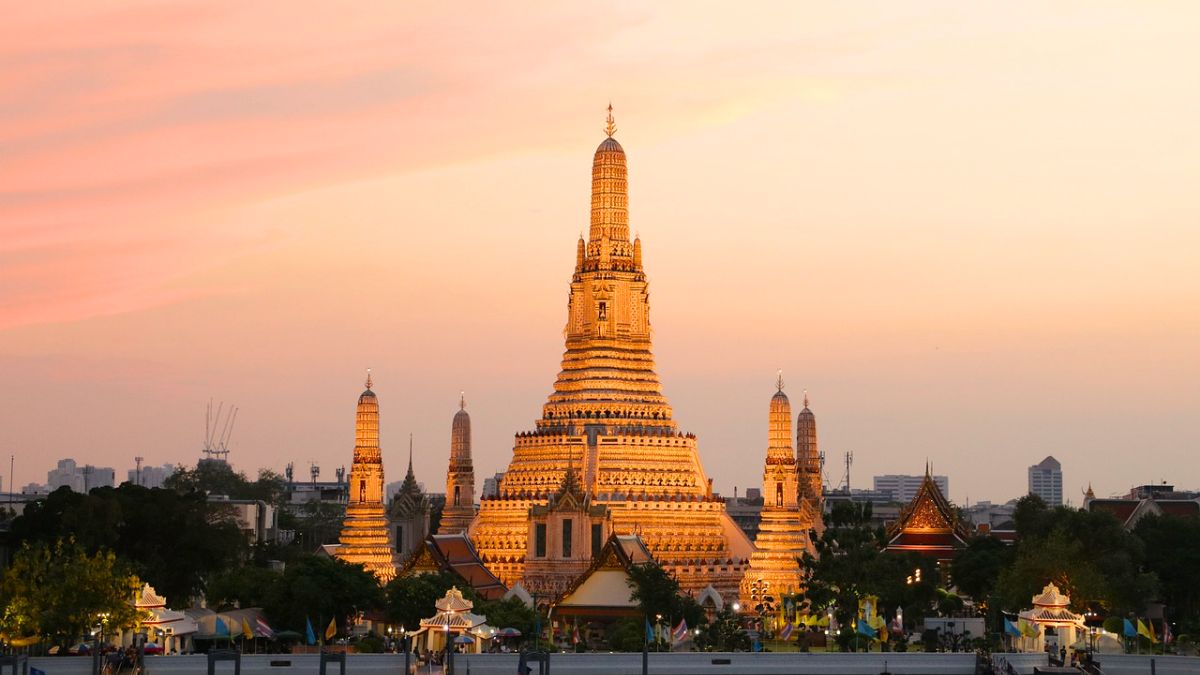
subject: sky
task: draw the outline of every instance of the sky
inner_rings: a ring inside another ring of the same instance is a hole
[[[659,373],[682,428],[697,434],[702,463],[722,494],[761,485],[769,400],[780,368],[796,405],[807,388],[833,485],[844,482],[843,453],[853,452],[852,488],[884,473],[945,473],[955,502],[1003,501],[1026,493],[1026,468],[1051,454],[1063,463],[1065,496],[1077,503],[1089,482],[1101,496],[1158,480],[1200,489],[1200,273],[1200,50],[1197,3],[1055,2],[638,3],[430,3],[141,2],[107,1],[9,5],[0,34],[0,453],[13,455],[16,486],[43,481],[59,457],[127,470],[139,455],[149,464],[192,463],[200,456],[208,400],[239,406],[229,457],[239,471],[320,465],[325,480],[351,461],[355,402],[372,367],[380,403],[386,479],[401,480],[412,433],[417,477],[432,491],[444,486],[451,422],[462,390],[473,422],[476,482],[507,467],[515,432],[531,429],[558,371],[576,237],[588,226],[591,160],[610,100],[629,163],[631,226],[643,239]]]

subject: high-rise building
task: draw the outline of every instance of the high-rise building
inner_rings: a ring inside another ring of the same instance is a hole
[[[127,482],[149,488],[161,488],[168,477],[175,473],[178,467],[170,463],[159,466],[143,466],[138,469],[129,469],[127,473]]]
[[[652,354],[647,281],[640,238],[629,239],[626,154],[616,138],[610,109],[606,137],[595,150],[592,168],[591,215],[588,239],[577,240],[576,265],[571,280],[561,371],[533,431],[517,433],[512,459],[499,486],[499,497],[482,500],[470,534],[485,564],[510,587],[520,580],[530,593],[542,593],[524,580],[527,562],[549,556],[555,539],[570,540],[572,556],[588,550],[592,532],[580,533],[582,523],[558,510],[544,515],[548,520],[537,524],[530,517],[533,507],[550,508],[551,496],[562,494],[555,507],[586,508],[575,496],[583,493],[587,507],[604,511],[603,521],[619,535],[637,534],[662,565],[676,576],[684,590],[697,594],[710,584],[729,602],[736,597],[744,563],[753,546],[727,514],[722,499],[714,496],[697,454],[695,436],[680,430],[656,373]],[[559,523],[565,531],[541,533],[553,523]],[[565,566],[559,574],[569,581],[572,573]],[[567,481],[569,469],[579,475]]]
[[[471,434],[470,417],[465,408],[465,396],[460,398],[460,409],[455,415],[452,422],[449,468],[447,474],[446,502],[438,528],[439,534],[456,534],[466,532],[475,516],[474,495],[474,475],[471,452]]]
[[[907,475],[890,474],[873,477],[873,489],[877,492],[891,494],[891,501],[907,504],[913,500],[925,480],[925,476],[915,475]],[[943,494],[949,494],[948,477],[944,475],[935,475],[930,477]]]
[[[1029,494],[1037,495],[1049,506],[1062,506],[1063,500],[1061,464],[1052,456],[1048,456],[1039,463],[1029,467],[1028,472],[1028,486]]]
[[[756,551],[750,556],[750,564],[741,583],[740,596],[750,612],[768,596],[778,599],[801,591],[803,576],[798,561],[806,552],[816,554],[807,534],[820,515],[808,498],[801,499],[797,461],[792,447],[790,402],[783,390],[783,381],[780,375],[776,392],[769,404],[769,430],[763,482],[764,501],[755,542]]]
[[[351,563],[361,564],[383,583],[395,577],[397,563],[388,520],[383,501],[384,474],[379,439],[379,407],[376,395],[372,390],[372,378],[368,371],[365,391],[359,397],[356,414],[355,445],[349,483],[349,499],[336,556]]]
[[[115,470],[111,467],[97,467],[89,464],[80,467],[72,458],[58,460],[56,468],[47,472],[47,486],[50,492],[65,486],[76,492],[85,493],[96,487],[113,487],[115,482]]]

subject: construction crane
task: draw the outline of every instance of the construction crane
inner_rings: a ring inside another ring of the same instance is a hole
[[[222,401],[218,406],[214,416],[211,398],[206,409],[206,426],[205,437],[202,452],[206,459],[223,462],[227,462],[229,451],[229,442],[239,409],[231,405],[227,412]],[[222,414],[225,418],[222,423]]]

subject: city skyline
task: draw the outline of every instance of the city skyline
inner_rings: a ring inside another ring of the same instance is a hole
[[[280,5],[152,7],[17,8],[0,32],[0,148],[0,308],[4,449],[16,459],[16,486],[41,481],[59,458],[118,469],[199,460],[209,398],[240,406],[229,459],[241,471],[319,463],[326,478],[352,458],[354,404],[367,366],[376,376],[386,481],[402,479],[412,432],[416,477],[430,487],[443,484],[460,390],[472,417],[475,471],[481,478],[506,468],[516,434],[538,410],[558,373],[566,292],[577,235],[587,229],[589,164],[610,98],[630,170],[630,224],[645,246],[658,372],[682,427],[697,434],[699,458],[723,495],[759,486],[767,438],[762,422],[780,368],[794,400],[807,388],[835,486],[842,452],[854,451],[853,485],[866,488],[875,474],[919,474],[925,460],[953,479],[954,501],[1002,501],[1025,493],[1028,466],[1051,454],[1063,463],[1063,497],[1077,504],[1087,483],[1103,495],[1166,479],[1185,489],[1200,485],[1194,412],[1200,404],[1200,279],[1194,274],[1200,210],[1191,193],[1200,174],[1200,92],[1183,86],[1200,67],[1183,4],[977,7],[936,4],[863,10],[780,6],[753,15],[689,12],[679,6],[562,6],[532,14],[489,9],[462,25],[446,9],[381,6],[333,16],[288,14]],[[281,24],[269,34],[254,29],[267,17]]]

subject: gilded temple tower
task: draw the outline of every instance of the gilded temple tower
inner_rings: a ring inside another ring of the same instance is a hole
[[[814,518],[819,516],[808,502],[799,498],[797,463],[792,449],[790,400],[783,391],[782,375],[777,383],[777,391],[770,401],[768,445],[764,468],[763,489],[764,504],[758,533],[755,542],[756,550],[750,559],[750,567],[742,581],[741,596],[744,608],[750,612],[767,595],[779,600],[784,596],[801,591],[803,578],[798,559],[806,552],[815,553],[808,537]]]
[[[797,417],[797,432],[796,461],[799,475],[800,499],[809,501],[817,513],[823,513],[822,460],[818,444],[815,417],[809,406],[809,398],[806,390],[803,401],[803,408]]]
[[[387,516],[384,505],[384,477],[379,438],[379,410],[377,398],[371,388],[373,383],[368,370],[366,389],[360,396],[357,405],[353,461],[349,478],[349,500],[336,556],[348,562],[362,565],[384,584],[396,575],[396,560]]]
[[[474,476],[471,452],[471,433],[470,418],[465,409],[465,396],[460,398],[460,409],[455,415],[452,422],[450,459],[447,477],[446,502],[438,530],[439,534],[456,534],[466,532],[475,516],[474,499]]]
[[[647,282],[640,239],[629,240],[626,154],[617,139],[610,106],[605,138],[596,149],[592,162],[590,224],[587,240],[578,240],[569,292],[564,351],[559,374],[533,430],[517,434],[511,463],[501,482],[497,499],[484,499],[470,534],[488,567],[510,586],[523,579],[529,592],[541,592],[524,577],[527,556],[541,550],[529,535],[532,509],[546,507],[563,484],[569,467],[579,473],[577,485],[590,507],[607,510],[606,518],[616,534],[638,534],[662,565],[676,574],[685,590],[700,591],[710,584],[730,601],[736,595],[744,561],[753,547],[726,513],[723,500],[714,497],[696,451],[696,437],[679,429],[656,373],[652,351]],[[561,527],[580,528],[582,522]]]

